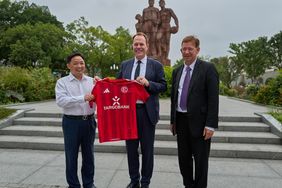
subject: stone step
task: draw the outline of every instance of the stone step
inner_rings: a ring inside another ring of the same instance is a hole
[[[261,122],[261,117],[257,116],[249,116],[251,117],[245,116],[244,117],[238,116],[220,116],[219,119],[219,121],[228,122]],[[39,113],[31,111],[29,111],[25,113],[25,117],[39,117],[44,118],[42,117],[49,118],[61,118],[62,116],[62,114],[60,113]],[[164,114],[160,114],[160,120],[170,120],[170,115]]]
[[[242,158],[265,159],[273,159],[282,160],[282,145],[262,144],[244,144],[222,143],[212,143],[210,156],[215,157],[219,157]],[[0,144],[1,148],[8,148],[44,150],[64,150],[63,142],[63,138],[59,137],[50,137],[28,136],[8,136],[4,135],[0,137]],[[101,143],[99,143],[97,139],[95,142],[95,152],[126,153],[124,141]],[[155,154],[162,155],[177,155],[177,149],[175,141],[155,141]]]
[[[249,132],[270,132],[270,127],[264,123],[260,122],[219,122],[219,126],[217,130],[220,131],[232,131]],[[162,120],[160,120],[156,128],[159,129],[169,129],[170,121]]]
[[[267,132],[240,132],[220,131],[216,131],[214,137],[212,138],[213,142],[228,143],[244,143],[265,144],[281,144],[281,138],[271,133]],[[31,126],[15,125],[13,126],[7,127],[0,130],[0,135],[4,135],[27,136],[34,136],[55,137],[63,137],[62,129],[61,127],[43,126]],[[155,135],[155,140],[170,141],[175,141],[176,137],[171,135],[170,130],[161,129],[157,129]]]
[[[261,122],[219,122],[219,130],[222,131],[234,131],[259,132],[269,132],[270,130],[269,126]],[[62,122],[61,118],[40,117],[23,117],[18,119],[14,120],[14,125],[20,125],[39,126],[61,126]],[[169,129],[170,121],[168,120],[160,120],[156,128],[159,129]]]

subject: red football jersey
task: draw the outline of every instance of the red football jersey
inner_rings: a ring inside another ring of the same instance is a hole
[[[136,101],[140,100],[144,102],[148,99],[149,95],[143,86],[136,82],[124,79],[118,79],[112,80],[107,78],[100,81],[98,81],[92,91],[92,93],[95,97],[95,101],[97,106],[97,112],[99,139],[100,142],[115,141],[122,140],[137,139],[138,137],[137,125],[136,112]]]

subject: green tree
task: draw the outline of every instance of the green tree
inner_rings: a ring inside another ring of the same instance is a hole
[[[272,65],[279,69],[282,69],[282,31],[281,31],[277,34],[276,34],[270,38],[269,43],[270,47],[271,59],[271,65]]]
[[[55,68],[53,63],[59,61],[63,58],[61,54],[63,47],[66,35],[65,31],[52,24],[36,23],[38,24],[32,25],[31,24],[19,25],[8,29],[4,32],[0,34],[0,49],[6,53],[3,55],[7,62],[13,65],[23,67],[48,67]]]
[[[270,63],[270,53],[269,51],[267,37],[259,37],[258,39],[240,43],[241,44],[235,44],[231,43],[229,47],[231,48],[230,53],[236,55],[232,59],[235,63],[242,66],[247,75],[252,81],[252,83],[257,82],[258,77],[264,73],[266,68],[269,67]]]
[[[66,26],[68,32],[71,36],[68,40],[66,48],[66,53],[70,53],[73,51],[79,51],[84,54],[89,74],[92,75],[97,74],[104,77],[109,76],[115,76],[117,70],[109,68],[115,64],[115,67],[119,67],[120,63],[124,60],[132,57],[132,52],[131,48],[132,40],[128,30],[121,27],[117,28],[115,33],[111,34],[106,31],[100,26],[95,27],[93,26],[89,27],[87,22],[83,16],[79,19],[69,24]]]
[[[215,64],[215,66],[219,74],[220,81],[226,86],[229,88],[231,88],[231,83],[238,77],[241,72],[242,71],[240,66],[233,61],[232,59],[227,56],[223,57],[221,57],[210,59],[211,63]]]
[[[17,1],[3,0],[1,1],[0,2],[0,31],[2,32],[8,29],[9,28],[17,26],[17,25],[29,23],[33,25],[39,22],[53,24],[62,29],[63,29],[63,27],[62,23],[58,21],[56,17],[51,14],[47,6],[39,6],[33,3],[29,5],[28,1]]]

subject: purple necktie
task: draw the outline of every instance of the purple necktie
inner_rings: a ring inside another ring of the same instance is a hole
[[[180,101],[180,108],[183,110],[187,110],[187,106],[188,90],[190,82],[190,74],[191,68],[189,66],[185,68],[187,69],[185,70],[186,72],[185,78],[183,84]]]

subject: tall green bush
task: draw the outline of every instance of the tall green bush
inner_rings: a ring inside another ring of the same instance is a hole
[[[33,69],[30,70],[17,67],[0,67],[0,104],[3,104],[19,102],[28,102],[33,101],[44,100],[54,98],[55,79],[51,72],[51,70],[47,68],[43,68]]]
[[[173,68],[169,66],[164,66],[165,80],[166,78],[167,84],[167,90],[163,93],[160,94],[161,99],[162,98],[166,98],[170,97],[172,82],[172,74]]]
[[[257,94],[254,98],[255,101],[259,103],[266,104],[268,104],[278,106],[282,106],[282,71],[280,71],[279,75],[275,78],[269,81],[270,82],[266,85],[261,86]]]
[[[26,101],[35,101],[47,99],[54,98],[55,94],[54,87],[55,89],[55,79],[51,72],[52,71],[48,68],[37,68],[31,70],[32,79],[30,83],[27,88],[27,90],[24,94]]]

